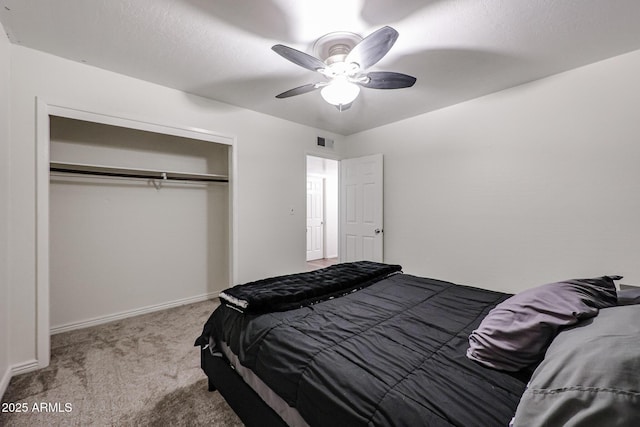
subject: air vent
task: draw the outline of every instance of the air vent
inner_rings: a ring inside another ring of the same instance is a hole
[[[323,147],[333,149],[334,145],[334,141],[331,139],[326,138],[322,137],[317,137],[317,145]]]

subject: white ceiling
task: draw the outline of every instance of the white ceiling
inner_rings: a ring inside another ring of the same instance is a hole
[[[628,0],[289,0],[0,0],[0,20],[11,42],[73,60],[336,133],[346,135],[420,114],[640,48],[640,0]],[[418,77],[413,88],[394,90],[364,89],[349,111],[340,112],[323,101],[318,91],[286,99],[275,99],[276,94],[297,86],[322,80],[320,75],[292,64],[272,51],[270,46],[280,43],[311,54],[314,40],[331,31],[350,31],[365,36],[385,25],[392,26],[401,34],[391,51],[370,70],[395,71]]]

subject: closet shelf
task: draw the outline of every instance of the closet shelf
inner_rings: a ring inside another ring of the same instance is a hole
[[[228,176],[215,174],[192,173],[146,169],[130,168],[114,167],[110,166],[50,161],[50,172],[90,175],[131,178],[140,178],[158,180],[195,181],[199,182],[228,182]]]

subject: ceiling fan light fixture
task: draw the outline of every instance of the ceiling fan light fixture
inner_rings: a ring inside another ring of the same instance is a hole
[[[360,90],[360,86],[350,82],[346,76],[336,76],[329,84],[322,88],[321,95],[326,102],[333,105],[346,105],[351,103],[358,97]]]

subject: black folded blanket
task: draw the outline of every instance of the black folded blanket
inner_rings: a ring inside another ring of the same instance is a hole
[[[401,271],[401,266],[367,261],[358,261],[349,263],[342,263],[318,270],[307,272],[269,278],[235,286],[222,292],[219,296],[222,302],[244,313],[260,313],[282,311],[309,305],[358,290],[378,281],[394,273]]]

